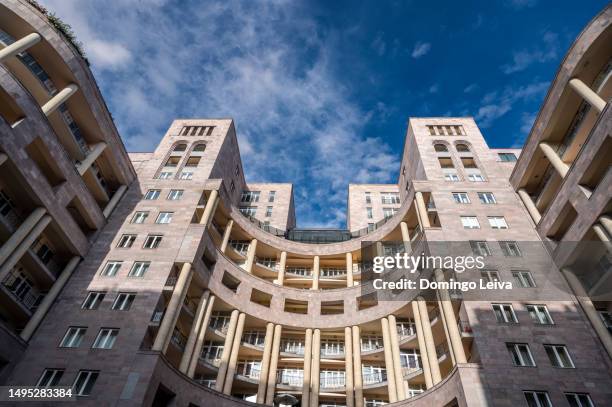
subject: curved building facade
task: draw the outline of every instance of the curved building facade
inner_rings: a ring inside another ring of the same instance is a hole
[[[126,153],[85,61],[39,9],[19,0],[0,0],[0,170],[0,243],[0,313],[2,317],[1,356],[6,362],[0,380],[12,386],[71,386],[82,405],[226,406],[277,405],[373,407],[388,404],[400,406],[602,406],[612,404],[612,365],[603,321],[594,319],[593,303],[576,290],[575,280],[550,271],[550,263],[530,261],[529,251],[542,251],[560,265],[540,220],[532,218],[539,204],[525,199],[531,163],[525,162],[541,140],[542,123],[559,99],[551,98],[567,74],[567,65],[580,66],[580,59],[609,63],[610,8],[601,12],[577,39],[561,68],[524,151],[489,148],[473,118],[410,118],[396,185],[350,185],[347,230],[297,230],[291,184],[252,183],[245,181],[234,124],[231,119],[174,120],[154,153]],[[433,277],[436,281],[513,282],[516,289],[477,297],[452,288],[389,302],[366,290],[368,254],[417,253],[424,244],[431,248],[453,242],[487,259],[487,267],[474,276],[437,268]],[[605,147],[609,139],[607,75],[596,90],[587,91],[590,76],[574,87],[596,101],[594,94],[605,101],[593,121]],[[611,193],[608,183],[597,182],[591,189],[604,234]],[[579,161],[586,147],[574,154]]]

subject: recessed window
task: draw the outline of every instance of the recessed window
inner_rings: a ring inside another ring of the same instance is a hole
[[[240,207],[239,209],[242,214],[247,217],[255,217],[257,209],[257,207],[255,206],[242,206],[244,207]]]
[[[145,222],[148,217],[149,213],[148,211],[139,211],[135,213],[132,218],[131,223],[136,224],[141,224]]]
[[[491,256],[491,252],[489,247],[486,241],[470,241],[470,244],[473,254],[477,256],[488,257],[486,256]]]
[[[118,335],[119,329],[113,328],[101,328],[91,348],[104,349],[112,349]]]
[[[173,175],[173,172],[165,171],[160,173],[158,178],[163,180],[167,179],[171,179]]]
[[[180,157],[169,157],[164,166],[169,167],[176,167],[178,164],[180,160]]]
[[[555,345],[545,344],[544,348],[551,363],[553,367],[566,368],[573,368],[575,367],[567,349],[565,345]]]
[[[369,192],[365,192],[365,198],[366,204],[371,204],[371,193]]]
[[[147,272],[150,265],[150,262],[146,262],[138,261],[133,263],[133,265],[128,274],[129,277],[143,277],[146,272]]]
[[[481,278],[483,281],[490,282],[497,282],[501,281],[499,274],[499,272],[494,270],[482,270],[481,273]]]
[[[499,244],[504,256],[509,257],[521,257],[521,253],[520,248],[517,242],[515,241],[500,241]]]
[[[498,323],[515,323],[513,324],[519,323],[511,304],[492,304],[493,310],[495,314]]]
[[[158,215],[158,216],[155,223],[160,224],[170,224],[173,216],[173,212],[160,212]]]
[[[484,178],[481,174],[475,173],[471,173],[469,174],[468,175],[468,180],[472,182],[483,182],[485,181]]]
[[[445,181],[452,182],[456,182],[460,181],[458,174],[454,173],[445,173],[444,177]]]
[[[284,307],[284,311],[286,312],[300,314],[307,314],[308,312],[308,302],[306,301],[294,300],[289,299],[285,299]]]
[[[60,380],[64,373],[64,369],[52,369],[47,368],[43,372],[38,381],[35,387],[44,387],[44,388],[57,386]]]
[[[184,180],[191,180],[193,177],[193,172],[190,172],[185,171],[181,172],[179,179]]]
[[[117,248],[128,248],[132,247],[133,244],[136,239],[137,235],[129,234],[126,234],[122,235],[117,244]]]
[[[470,150],[469,146],[465,144],[461,143],[458,144],[457,143],[455,147],[457,152],[469,152]]]
[[[185,167],[197,167],[200,161],[201,157],[197,156],[195,157],[189,157],[185,165]]]
[[[399,209],[397,208],[382,208],[383,211],[383,215],[384,219],[388,219],[392,217],[397,213]]]
[[[565,393],[566,399],[571,407],[595,407],[589,395],[585,393]]]
[[[529,407],[553,407],[547,392],[543,391],[525,391],[524,394],[526,400]]]
[[[272,206],[267,206],[266,208],[265,217],[270,217],[272,216],[272,212],[273,208]]]
[[[478,168],[476,163],[473,157],[462,157],[461,160],[463,167],[467,169],[474,169]]]
[[[206,144],[201,143],[196,145],[193,150],[195,152],[204,152],[206,148]]]
[[[78,396],[89,396],[94,385],[99,375],[99,371],[85,370],[80,370],[78,374],[72,387],[74,393]]]
[[[187,144],[183,143],[179,143],[181,144],[177,144],[174,148],[173,151],[178,152],[182,152],[186,150],[187,146]]]
[[[478,192],[478,196],[481,203],[484,204],[497,204],[494,194],[490,192]]]
[[[144,243],[143,248],[148,249],[153,249],[158,248],[162,240],[163,236],[161,235],[148,235]]]
[[[536,367],[535,363],[533,359],[528,345],[524,343],[507,343],[506,345],[509,353],[515,366],[528,367]]]
[[[502,216],[489,216],[488,219],[490,225],[492,229],[508,229],[508,226],[504,217]]]
[[[446,145],[445,144],[437,143],[438,144],[434,144],[434,148],[436,152],[448,152],[448,149]]]
[[[86,327],[69,327],[62,340],[59,346],[66,348],[78,348],[82,341],[84,335],[87,329]]]
[[[470,202],[469,198],[467,193],[463,192],[454,192],[452,193],[455,203],[464,204],[469,204]]]
[[[104,298],[106,293],[99,291],[90,291],[87,295],[83,303],[81,308],[88,310],[93,310],[97,309]]]
[[[512,274],[514,280],[518,287],[529,288],[535,287],[535,283],[531,274],[529,271],[513,271]]]
[[[275,202],[275,197],[276,191],[270,191],[268,197],[268,202],[271,203]]]
[[[477,217],[473,216],[461,216],[461,221],[464,229],[479,229],[480,227]]]
[[[108,261],[103,269],[101,273],[102,276],[111,277],[115,276],[120,269],[122,264],[122,261]]]
[[[182,198],[184,191],[185,190],[177,189],[171,189],[167,197],[167,200],[179,200]]]
[[[551,325],[554,323],[546,306],[547,305],[527,305],[526,307],[529,314],[534,323],[542,325]]]
[[[399,193],[387,192],[382,192],[381,195],[381,203],[384,205],[400,204],[400,198]]]
[[[501,161],[506,162],[513,162],[517,161],[517,158],[515,154],[513,153],[498,153],[498,155]]]
[[[260,191],[243,191],[241,195],[241,202],[247,202],[245,203],[252,202],[259,202],[260,195]]]
[[[112,305],[111,310],[118,310],[125,311],[129,310],[135,298],[136,294],[135,293],[131,293],[119,292]]]
[[[367,207],[366,210],[367,214],[367,218],[370,219],[374,218],[373,217],[373,211],[371,207]]]
[[[157,200],[161,192],[161,190],[157,189],[151,189],[147,191],[144,197],[145,200]]]
[[[450,168],[454,168],[454,164],[451,158],[438,158],[439,163],[441,168],[445,169]]]

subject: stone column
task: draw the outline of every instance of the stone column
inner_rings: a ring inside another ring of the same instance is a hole
[[[4,164],[4,162],[6,162],[8,158],[8,156],[6,154],[2,153],[0,153],[0,165]]]
[[[218,197],[218,190],[211,190],[210,194],[206,202],[205,208],[199,223],[204,225],[208,226],[212,220],[213,215],[214,213],[214,209],[217,203]]]
[[[233,310],[230,317],[230,320],[226,334],[223,351],[221,357],[216,380],[215,387],[217,391],[222,392],[224,387],[224,384],[231,352],[234,336],[236,330],[238,319],[239,314],[240,314],[238,310]]]
[[[431,328],[431,325],[425,300],[421,297],[418,297],[417,301],[421,319],[421,324],[423,331],[423,336],[429,362],[433,385],[435,385],[441,381],[441,375],[438,362],[438,358],[436,352],[435,344]]]
[[[211,294],[207,302],[205,314],[197,338],[193,353],[190,362],[187,374],[190,378],[193,378],[202,349],[205,336],[209,323],[214,306],[215,299],[216,297]]]
[[[442,305],[441,312],[443,312],[446,321],[446,325],[452,346],[452,349],[456,363],[460,364],[467,363],[465,352],[459,329],[457,325],[457,321],[448,290],[444,289],[440,289],[438,292],[440,296],[440,302]],[[436,280],[439,282],[444,281],[444,275],[441,269],[436,269],[435,272]]]
[[[404,243],[404,249],[406,253],[410,253],[412,252],[410,235],[408,226],[406,222],[401,222],[400,225],[403,243]]]
[[[351,327],[345,327],[345,340],[344,344],[345,348],[345,378],[346,400],[346,407],[354,407],[355,405],[354,395],[353,388],[353,374],[354,376],[353,367],[353,355],[352,336],[352,332]]]
[[[12,56],[14,56],[26,50],[37,43],[41,40],[41,36],[37,33],[30,33],[2,49],[0,51],[0,63],[4,62],[7,59]]]
[[[390,339],[396,383],[396,389],[398,401],[400,401],[406,398],[405,388],[403,374],[401,366],[400,353],[399,342],[399,338],[397,330],[397,323],[395,315],[389,315],[388,318],[389,327]]]
[[[232,344],[232,347],[230,357],[228,364],[226,376],[223,389],[223,393],[229,395],[231,394],[231,392],[239,354],[239,350],[242,338],[246,315],[244,313],[240,313],[238,319],[236,328]]]
[[[81,258],[79,256],[75,256],[70,260],[54,283],[50,290],[44,297],[40,304],[19,335],[24,341],[28,341],[46,314],[78,264]]]
[[[3,281],[5,277],[10,271],[19,261],[36,240],[40,236],[52,219],[50,215],[44,215],[21,242],[16,247],[14,251],[9,256],[0,269],[0,281]]]
[[[103,217],[108,218],[118,203],[125,193],[127,189],[127,185],[121,185],[113,195],[108,203],[105,207],[103,211]]]
[[[612,252],[612,244],[610,238],[610,237],[604,227],[600,224],[597,223],[592,226],[592,229],[596,235],[603,243],[606,247],[607,250]]]
[[[413,314],[415,322],[415,326],[417,333],[417,339],[421,358],[421,362],[425,380],[427,390],[433,386],[433,381],[430,367],[428,354],[426,344],[425,346],[424,334],[422,326],[420,312],[417,301],[416,299],[412,301],[412,306]]]
[[[308,328],[305,332],[304,362],[303,373],[303,382],[302,395],[301,406],[308,407],[310,406],[311,371],[312,355],[312,329]]]
[[[57,93],[40,108],[47,117],[52,113],[64,103],[79,89],[77,85],[73,83],[71,83]]]
[[[541,221],[541,215],[531,197],[524,188],[520,188],[517,192],[522,201],[533,220],[536,225]]]
[[[569,170],[569,165],[562,161],[561,157],[557,153],[553,147],[548,143],[544,142],[540,142],[539,147],[554,168],[561,177],[561,178],[565,178],[566,175]]]
[[[264,342],[264,349],[262,359],[262,364],[258,387],[256,403],[261,404],[265,403],[267,388],[267,380],[269,371],[270,363],[270,356],[272,349],[272,343],[274,339],[274,324],[270,322],[266,324],[266,330]]]
[[[320,265],[320,261],[319,256],[314,256],[312,275],[312,290],[318,290],[319,288],[319,283]]]
[[[281,254],[280,258],[280,262],[278,272],[278,276],[277,281],[278,285],[283,286],[284,284],[284,277],[286,265],[287,253],[286,251],[282,251]]]
[[[363,379],[362,372],[361,353],[360,330],[359,326],[353,326],[352,329],[353,353],[353,363],[354,385],[355,403],[355,407],[364,407],[363,388]]]
[[[605,216],[602,216],[598,219],[599,223],[603,226],[609,236],[612,236],[612,218],[609,216],[603,215]]]
[[[91,166],[96,159],[100,156],[107,146],[107,142],[97,142],[93,147],[88,154],[84,160],[76,164],[76,168],[78,172],[82,177],[85,173]]]
[[[387,318],[381,318],[381,324],[383,340],[385,365],[387,376],[387,380],[389,400],[392,403],[398,401],[397,396],[396,380],[395,375],[395,370],[394,366],[391,346],[391,342],[389,330],[389,324]]]
[[[562,268],[561,270],[578,301],[607,352],[610,358],[612,358],[612,337],[603,323],[598,313],[582,284],[571,270],[567,268]]]
[[[192,278],[192,274],[191,263],[184,263],[182,267],[165,312],[152,348],[153,351],[165,352],[171,337],[172,332],[175,326],[180,313],[180,309],[182,305]]]
[[[46,212],[45,208],[40,207],[32,211],[16,230],[0,248],[0,265],[4,263],[12,252],[16,249],[19,243],[25,239],[28,234],[29,234]]]
[[[320,363],[320,329],[314,329],[313,335],[312,346],[312,356],[311,379],[311,384],[310,407],[319,407]]]
[[[422,228],[426,228],[430,227],[430,224],[426,206],[424,200],[424,198],[422,192],[415,192],[415,197],[417,209],[418,212],[422,223]]]
[[[252,239],[252,240],[248,248],[247,255],[247,257],[245,265],[245,269],[247,273],[252,273],[253,264],[255,261],[255,257],[257,245],[257,239]]]
[[[601,97],[588,86],[578,78],[574,78],[569,81],[570,88],[572,88],[584,99],[600,113],[605,109],[606,103]]]
[[[190,362],[192,358],[197,339],[206,311],[206,306],[210,291],[205,291],[200,298],[194,317],[192,325],[179,366],[179,370],[183,373],[187,374]]]
[[[221,253],[225,253],[226,250],[230,239],[231,233],[233,227],[233,223],[234,223],[232,219],[230,219],[227,224],[224,231],[222,241],[220,248]]]
[[[445,336],[449,350],[450,355],[452,360],[452,365],[455,366],[456,364],[452,342],[449,335],[448,328],[447,320],[446,319],[443,311],[442,310],[443,308],[440,297],[439,292],[435,292],[438,300],[438,304],[439,314],[442,320]]]
[[[266,398],[266,404],[273,405],[273,401],[274,397],[276,382],[276,375],[278,364],[280,350],[280,346],[282,330],[282,326],[277,324],[274,328],[274,337],[271,355],[270,360],[270,369],[268,375],[267,389]]]
[[[351,287],[354,285],[353,274],[353,266],[352,253],[347,251],[346,256],[346,265],[347,283],[347,287]]]

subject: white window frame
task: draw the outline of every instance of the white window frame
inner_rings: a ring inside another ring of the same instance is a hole
[[[554,322],[548,310],[546,305],[528,304],[527,303],[526,308],[531,318],[536,324],[541,325],[554,325]]]
[[[467,193],[465,192],[452,192],[452,195],[455,203],[460,204],[470,204],[471,202]]]
[[[475,216],[461,216],[461,222],[464,229],[480,229],[480,225],[477,217]]]
[[[485,178],[479,173],[471,173],[469,174],[468,175],[468,180],[471,182],[485,182]]]
[[[64,369],[45,368],[42,373],[35,387],[40,387],[44,388],[53,387],[57,386],[57,384],[61,379],[65,371]],[[47,374],[50,376],[46,378]]]
[[[126,311],[130,309],[136,296],[136,293],[130,292],[119,292],[116,297],[111,307],[112,310],[122,311]]]
[[[101,276],[108,277],[112,277],[116,276],[118,272],[121,268],[123,263],[122,261],[110,260],[111,261],[107,261],[104,267],[101,272]]]
[[[163,212],[159,212],[155,222],[157,224],[169,224],[171,223],[174,212],[170,212],[164,211]]]
[[[194,173],[190,171],[182,171],[179,177],[180,180],[191,180],[193,179],[193,175]]]
[[[367,220],[368,219],[373,219],[373,211],[372,207],[366,207]]]
[[[469,241],[473,254],[478,255],[476,256],[488,257],[492,255],[492,253],[489,246],[487,241],[481,240],[472,240],[470,241]]]
[[[117,338],[119,330],[118,328],[101,328],[92,345],[92,349],[112,349]]]
[[[509,228],[504,216],[489,216],[487,217],[490,227],[493,229],[501,230],[503,229],[507,229]]]
[[[575,368],[575,365],[567,348],[568,347],[564,345],[554,344],[544,344],[545,351],[550,360],[553,367],[568,369]],[[569,363],[569,365],[565,366],[564,360],[561,356],[562,353]],[[551,352],[548,351],[550,348]]]
[[[495,196],[492,192],[477,192],[477,194],[479,198],[480,203],[483,204],[488,205],[497,204],[497,202]]]
[[[60,348],[78,348],[82,342],[84,336],[87,330],[87,327],[79,326],[69,326],[59,345]]]
[[[94,386],[97,379],[99,375],[99,371],[89,370],[80,370],[78,373],[72,386],[74,393],[78,396],[88,396],[92,393],[84,393],[88,386],[90,389]],[[86,376],[82,384],[80,389],[76,387],[81,377],[82,376]],[[89,384],[92,379],[94,383]]]
[[[506,346],[511,356],[512,361],[514,366],[521,367],[536,367],[536,364],[529,347],[528,343],[506,343]],[[525,360],[524,355],[524,351],[529,358],[529,360]]]
[[[138,211],[136,212],[135,212],[132,218],[130,223],[135,224],[144,224],[147,219],[149,215],[149,211]]]
[[[518,324],[519,322],[513,308],[512,304],[496,303],[491,305],[492,306],[496,319],[498,323],[514,324]]]
[[[155,249],[159,248],[163,238],[163,235],[153,234],[155,235],[147,235],[143,244],[143,249]]]
[[[107,292],[101,291],[89,291],[87,295],[82,304],[81,309],[86,310],[93,310],[97,309],[103,300]]]
[[[445,181],[452,182],[459,182],[460,180],[458,173],[454,172],[448,172],[444,174],[444,177]]]
[[[514,280],[518,283],[520,288],[535,288],[536,284],[530,271],[526,270],[514,270],[511,272]],[[528,282],[528,284],[525,283]]]
[[[273,206],[267,206],[266,208],[265,217],[270,217],[272,216]]]
[[[505,240],[507,241],[499,241],[500,248],[505,257],[522,257],[522,253],[520,247],[516,241],[509,241]]]
[[[146,273],[148,270],[150,266],[150,262],[146,261],[135,261],[132,266],[128,274],[128,277],[143,277]]]
[[[569,404],[569,401],[571,397],[573,399],[575,404],[580,407],[595,407],[593,402],[589,394],[587,393],[565,392],[564,395]],[[583,401],[579,399],[581,398],[579,397],[586,397],[586,403],[583,403]]]
[[[257,212],[257,206],[241,206],[243,207],[239,207],[240,212],[246,217],[255,217]]]
[[[145,194],[143,199],[146,200],[157,200],[159,197],[161,193],[161,190],[159,189],[149,189]]]
[[[158,179],[163,180],[171,179],[173,175],[173,172],[169,171],[162,171],[159,176]]]
[[[168,194],[167,196],[167,200],[178,200],[182,199],[183,193],[184,195],[184,190],[182,189],[171,189]]]
[[[523,393],[526,401],[529,403],[528,395],[530,395],[535,403],[536,403],[536,407],[553,407],[548,394],[546,391],[524,391]],[[541,400],[540,397],[544,397],[544,401]]]
[[[499,271],[495,270],[481,270],[481,279],[486,279],[486,281],[491,282],[501,281]]]
[[[118,248],[131,248],[137,237],[137,235],[133,234],[122,234],[116,246]]]

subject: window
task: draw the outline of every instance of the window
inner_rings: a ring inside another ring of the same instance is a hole
[[[565,393],[566,399],[571,407],[595,407],[589,395],[585,393]]]
[[[468,175],[468,180],[472,182],[484,182],[484,179],[482,175],[477,173],[472,173]]]
[[[398,208],[383,208],[383,217],[386,219],[393,217],[398,211]]]
[[[245,216],[248,217],[255,217],[257,209],[257,207],[255,206],[249,206],[245,207],[241,207],[239,208],[241,213]]]
[[[173,172],[169,172],[165,171],[166,172],[161,172],[158,178],[163,180],[172,178]]]
[[[470,152],[470,149],[468,145],[461,143],[458,144],[457,143],[455,147],[457,152]]]
[[[153,249],[158,248],[162,240],[163,235],[148,235],[144,243],[143,248],[148,249]]]
[[[504,256],[509,257],[519,257],[521,256],[521,252],[518,243],[514,241],[500,241],[499,244]]]
[[[436,135],[443,136],[450,135],[448,136],[457,135],[465,135],[465,131],[461,125],[428,125],[427,127],[431,136]]]
[[[531,288],[535,287],[535,283],[530,272],[528,271],[513,271],[512,274],[514,280],[517,285],[517,286],[525,288]]]
[[[158,216],[155,223],[160,224],[170,224],[173,216],[173,212],[160,212],[158,215]]]
[[[119,331],[119,329],[113,328],[101,328],[91,348],[104,349],[112,349]]]
[[[178,164],[180,160],[180,157],[172,156],[170,157],[169,157],[164,166],[167,167],[176,167]]]
[[[445,181],[453,182],[457,182],[460,180],[458,175],[455,173],[446,173],[444,176]]]
[[[365,198],[366,204],[371,204],[371,193],[369,192],[365,192]]]
[[[491,256],[491,252],[489,247],[486,241],[470,241],[470,245],[473,253],[476,256],[480,256],[484,257]]]
[[[370,219],[374,218],[373,217],[372,207],[371,209],[371,207],[367,207],[366,210],[367,214],[367,218]]]
[[[146,262],[138,261],[133,263],[133,265],[128,274],[129,277],[142,277],[147,272],[150,265],[150,262]],[[158,236],[160,239],[161,241],[161,236]]]
[[[529,407],[553,407],[547,392],[543,391],[525,391],[524,394],[526,400]]]
[[[259,202],[260,192],[261,191],[243,191],[241,195],[241,202]]]
[[[204,152],[206,148],[206,144],[200,143],[195,146],[192,151],[197,152]]]
[[[478,167],[473,157],[462,157],[461,160],[462,166],[467,169],[474,169],[478,168]]]
[[[497,203],[493,193],[489,192],[478,192],[478,196],[481,203],[484,204],[495,204]]]
[[[498,153],[498,155],[501,161],[506,162],[513,162],[517,161],[517,158],[515,154],[513,153]]]
[[[184,190],[176,189],[171,189],[167,197],[167,200],[179,200],[182,198]]]
[[[180,135],[185,136],[211,136],[215,126],[185,126],[180,130]]]
[[[78,348],[82,341],[84,335],[87,329],[86,327],[69,327],[61,342],[59,346],[67,348]]]
[[[145,200],[155,200],[159,197],[161,190],[157,189],[151,189],[147,191],[144,197]]]
[[[0,214],[4,216],[5,215],[7,215],[10,211],[14,209],[14,204],[10,198],[3,192],[5,191],[0,191]]]
[[[501,280],[499,276],[499,272],[494,270],[482,270],[481,273],[481,279],[488,282],[497,282],[501,281]]]
[[[90,291],[87,295],[83,303],[81,308],[88,310],[93,310],[97,309],[104,298],[106,293],[98,291]]]
[[[184,143],[180,143],[175,146],[173,150],[175,152],[182,152],[186,150],[187,146],[188,145]]]
[[[180,178],[178,179],[185,180],[191,180],[193,177],[193,172],[191,172],[183,171],[182,173],[181,171]]]
[[[136,224],[141,224],[145,222],[148,217],[149,213],[148,211],[140,211],[135,213],[131,221],[131,223]]]
[[[436,152],[448,152],[448,149],[446,145],[439,143],[435,144],[434,143],[434,148]]]
[[[515,366],[528,367],[536,367],[535,363],[530,352],[529,345],[522,343],[507,343],[506,345]]]
[[[80,370],[72,387],[74,392],[78,396],[89,396],[94,385],[99,375],[99,371],[85,370]]]
[[[271,206],[267,206],[266,208],[265,217],[271,217],[272,215],[272,211],[273,207]]]
[[[446,169],[450,168],[454,168],[454,164],[451,158],[438,158],[439,163],[441,168]]]
[[[461,204],[469,204],[470,202],[469,198],[467,193],[463,192],[453,192],[452,194],[455,202]]]
[[[513,323],[515,324],[519,322],[514,312],[513,308],[511,304],[492,304],[493,309],[498,323]]]
[[[122,261],[108,261],[103,269],[101,273],[102,276],[111,277],[115,276],[120,269],[122,264]]]
[[[399,204],[400,202],[400,198],[398,193],[390,193],[385,192],[381,193],[381,200],[383,205],[392,204]]]
[[[63,369],[45,369],[37,382],[36,387],[52,387],[57,385],[63,375],[64,371]]]
[[[575,368],[566,346],[562,345],[555,345],[545,344],[544,347],[552,366],[560,368]]]
[[[270,191],[268,197],[268,202],[271,203],[275,202],[275,197],[276,191]]]
[[[508,226],[504,217],[502,216],[489,216],[488,219],[490,225],[492,229],[508,229]]]
[[[530,316],[534,322],[534,323],[544,325],[550,325],[554,323],[545,305],[527,305],[526,307]]]
[[[136,294],[135,293],[131,293],[119,292],[112,305],[111,310],[118,310],[125,311],[129,310],[135,298]]]
[[[185,165],[185,167],[197,167],[200,161],[201,157],[197,156],[195,157],[189,157]]]
[[[461,216],[461,221],[464,228],[465,229],[479,229],[480,227],[479,223],[476,217],[474,216]]]
[[[137,235],[129,234],[126,234],[122,235],[117,244],[117,248],[128,248],[132,247],[133,244],[136,239]]]

